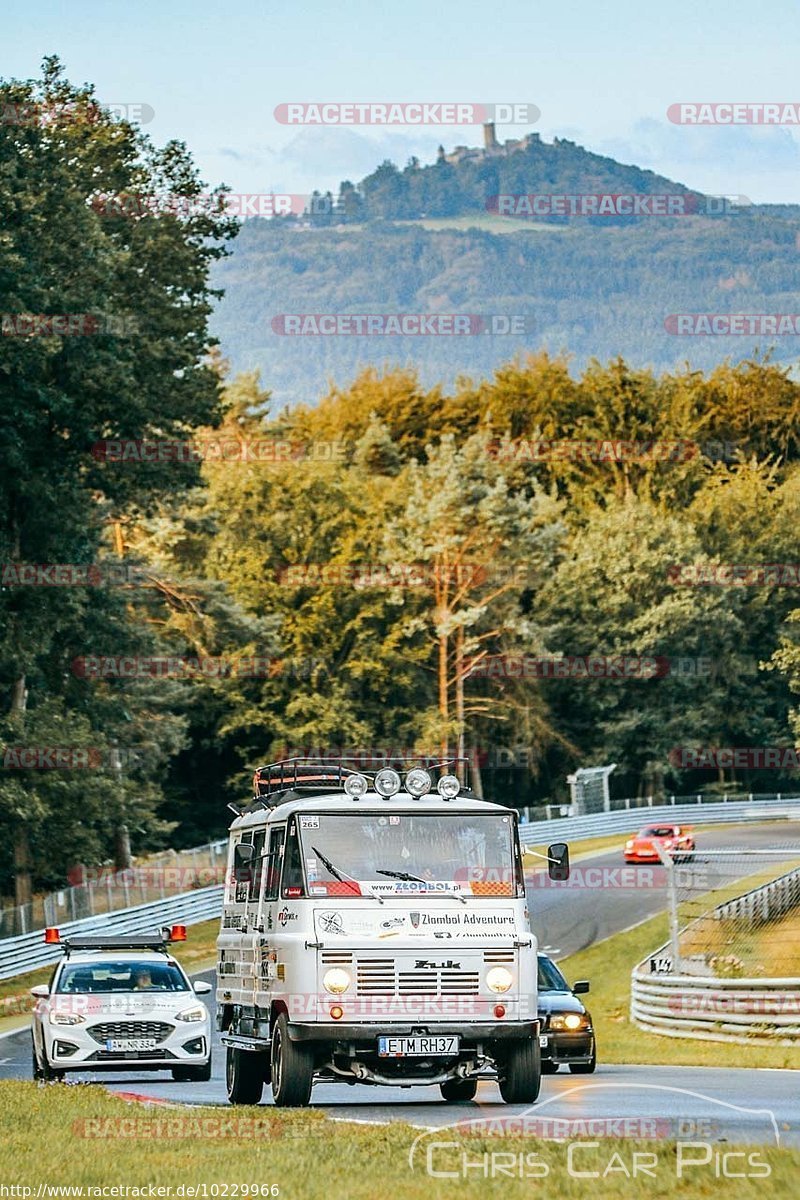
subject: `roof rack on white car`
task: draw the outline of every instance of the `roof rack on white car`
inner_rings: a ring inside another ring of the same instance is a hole
[[[405,790],[419,799],[433,789],[441,799],[452,799],[461,792],[472,793],[468,787],[470,759],[458,756],[437,758],[422,756],[413,761],[408,758],[388,759],[358,758],[321,758],[295,757],[256,767],[253,779],[253,804],[242,808],[232,804],[228,806],[238,815],[261,808],[271,808],[290,799],[317,794],[329,794],[341,789],[343,795],[355,799],[367,791],[376,791],[387,798],[401,789],[400,771],[405,774]]]
[[[77,934],[61,937],[58,928],[46,927],[44,940],[48,944],[62,946],[66,957],[73,951],[100,950],[149,950],[166,952],[169,943],[186,940],[186,925],[177,924],[170,927],[166,925],[153,934],[125,935],[91,935]]]

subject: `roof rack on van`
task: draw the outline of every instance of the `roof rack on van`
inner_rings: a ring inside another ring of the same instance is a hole
[[[349,776],[363,775],[372,783],[377,772],[385,768],[406,772],[418,766],[429,772],[434,781],[446,774],[455,774],[466,788],[469,774],[469,759],[465,757],[433,758],[422,756],[412,761],[407,758],[389,759],[359,758],[320,759],[296,757],[257,767],[253,779],[253,797],[255,805],[272,807],[279,802],[278,795],[301,788],[303,792],[341,790]]]

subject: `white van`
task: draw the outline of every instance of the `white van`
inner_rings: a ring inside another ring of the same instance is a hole
[[[532,1103],[538,1095],[541,1075],[537,1005],[537,949],[526,902],[516,811],[474,797],[451,772],[453,759],[401,774],[387,767],[369,775],[346,766],[295,759],[260,768],[255,775],[255,800],[231,825],[228,870],[218,953],[217,1018],[227,1056],[227,1092],[232,1103],[257,1104],[268,1082],[277,1106],[307,1105],[314,1081],[410,1086],[433,1085],[450,1101],[472,1099],[479,1079],[496,1079],[507,1103]],[[547,851],[552,878],[569,876],[568,848],[559,843]]]

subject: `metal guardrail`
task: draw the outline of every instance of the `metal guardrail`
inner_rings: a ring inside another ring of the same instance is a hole
[[[643,1030],[665,1036],[749,1044],[800,1045],[800,978],[710,978],[706,976],[651,972],[651,961],[671,957],[671,945],[667,943],[633,969],[631,987],[631,1019]],[[756,926],[785,914],[800,904],[800,869],[796,869],[717,906],[712,913],[715,919],[745,918]]]
[[[216,885],[127,909],[59,925],[62,935],[104,933],[125,934],[148,933],[163,926],[180,923],[189,925],[220,916],[222,905],[223,885]],[[0,981],[52,963],[60,959],[62,951],[59,946],[45,944],[41,929],[15,938],[4,939],[0,944]]]
[[[774,796],[752,801],[739,799],[712,803],[703,801],[694,803],[654,806],[533,822],[520,824],[520,837],[526,845],[562,840],[569,841],[632,831],[639,826],[653,822],[706,824],[787,818],[800,818],[800,797]]]
[[[88,879],[43,896],[37,896],[27,904],[0,909],[0,942],[49,926],[61,926],[69,922],[129,909],[134,906],[165,899],[171,895],[180,895],[192,888],[206,887],[223,881],[227,858],[227,838],[212,843],[180,851],[170,850],[150,855],[137,861],[131,868],[118,872],[102,867],[87,872]]]
[[[725,978],[711,980],[697,976],[648,974],[644,964],[639,964],[632,973],[630,1018],[642,1030],[664,1036],[747,1044],[796,1045],[800,1042],[800,978],[767,979]],[[654,954],[669,953],[668,944]]]
[[[800,905],[800,868],[796,868],[768,883],[752,889],[746,893],[716,907],[713,915],[715,919],[743,919],[755,926],[760,925],[784,915]]]

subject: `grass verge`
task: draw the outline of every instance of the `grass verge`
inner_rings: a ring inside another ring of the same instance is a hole
[[[598,1058],[601,1063],[679,1065],[730,1067],[763,1067],[800,1069],[800,1048],[788,1046],[753,1046],[698,1041],[657,1036],[640,1030],[631,1022],[629,1014],[631,969],[668,939],[668,922],[666,914],[660,914],[633,929],[613,936],[559,961],[559,966],[569,980],[590,979],[592,986],[589,1005],[597,1032]]]
[[[300,1110],[147,1107],[128,1103],[95,1085],[68,1086],[0,1082],[0,1123],[4,1133],[0,1154],[0,1178],[4,1183],[33,1189],[27,1195],[36,1197],[39,1184],[83,1189],[83,1198],[102,1195],[90,1189],[129,1187],[127,1197],[153,1196],[150,1186],[165,1188],[161,1196],[242,1197],[277,1195],[283,1200],[374,1200],[390,1194],[409,1200],[478,1200],[502,1192],[504,1200],[529,1199],[538,1184],[566,1200],[583,1200],[587,1193],[606,1198],[712,1196],[720,1187],[713,1163],[677,1172],[676,1145],[674,1141],[594,1141],[580,1147],[572,1171],[598,1172],[594,1179],[569,1173],[567,1145],[518,1136],[461,1138],[452,1127],[421,1139],[411,1166],[408,1153],[420,1132],[401,1122],[380,1126],[331,1121],[318,1112]],[[747,1149],[769,1168],[768,1190],[771,1196],[793,1196],[800,1171],[800,1151],[765,1146]],[[765,1167],[757,1178],[736,1178],[736,1200],[756,1200],[765,1194]],[[634,1152],[648,1155],[651,1176],[631,1178]],[[426,1147],[438,1142],[448,1147],[431,1150],[428,1161],[438,1177],[426,1171]]]

